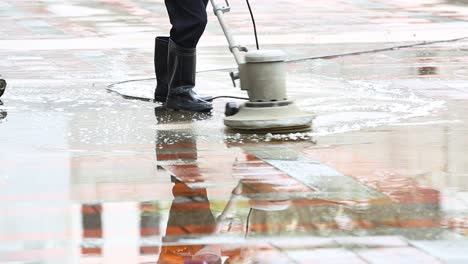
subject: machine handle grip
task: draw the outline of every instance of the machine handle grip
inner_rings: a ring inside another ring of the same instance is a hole
[[[236,82],[236,80],[240,79],[240,77],[239,72],[230,72],[230,76],[234,87],[237,87]]]

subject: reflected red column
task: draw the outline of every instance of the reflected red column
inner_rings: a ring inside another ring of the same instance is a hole
[[[161,217],[159,211],[159,205],[155,202],[145,202],[140,204],[141,215],[140,218],[140,234],[141,238],[146,238],[157,237],[161,235],[160,229],[159,225]],[[160,253],[158,246],[140,246],[140,255],[155,255]]]
[[[82,224],[83,232],[82,234],[83,240],[81,248],[82,255],[102,255],[102,250],[101,246],[99,242],[102,242],[103,235],[102,226],[102,205],[98,204],[92,204],[88,205],[82,205],[81,211],[82,213]]]

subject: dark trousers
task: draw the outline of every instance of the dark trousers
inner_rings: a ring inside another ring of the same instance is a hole
[[[209,0],[165,0],[165,4],[167,9],[172,27],[170,34],[171,39],[177,44],[185,48],[194,48],[197,46],[198,42],[205,30],[207,23],[207,15],[206,8]]]

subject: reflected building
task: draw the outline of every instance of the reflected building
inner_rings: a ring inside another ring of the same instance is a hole
[[[154,261],[160,252],[162,226],[161,222],[167,217],[164,210],[169,202],[165,198],[171,195],[170,180],[166,174],[162,175],[156,168],[154,146],[154,130],[147,125],[153,121],[152,110],[141,109],[120,112],[117,119],[114,111],[86,111],[79,115],[72,116],[70,122],[69,149],[73,150],[70,159],[70,199],[81,209],[74,210],[75,236],[80,252],[80,263],[142,263]],[[145,129],[136,129],[141,127],[134,115],[144,116],[148,115],[151,121],[145,121]],[[99,120],[90,126],[89,120]]]

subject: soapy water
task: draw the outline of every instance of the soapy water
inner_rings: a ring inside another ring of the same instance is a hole
[[[78,127],[70,140],[88,144],[106,145],[125,144],[130,142],[143,144],[163,141],[167,144],[174,144],[187,137],[193,137],[199,142],[237,143],[235,144],[278,141],[313,141],[316,137],[403,123],[412,118],[428,116],[442,109],[445,105],[444,101],[431,99],[390,81],[359,80],[351,81],[314,75],[304,72],[290,74],[288,81],[288,92],[296,101],[299,107],[316,114],[312,131],[301,133],[273,134],[244,134],[227,130],[223,123],[225,99],[214,101],[215,110],[210,114],[205,114],[168,111],[159,104],[134,100],[127,100],[111,92],[107,93],[104,85],[93,87],[85,85],[80,89],[68,89],[68,85],[60,89],[39,89],[35,87],[47,86],[48,82],[32,84],[26,80],[15,84],[26,88],[17,89],[13,85],[1,108],[9,113],[3,121],[7,121],[10,117],[21,118],[17,113],[23,113],[21,117],[26,118],[25,122],[32,122],[29,126],[47,130],[40,121],[40,115],[59,121],[63,115],[66,120],[72,120],[69,126]],[[246,97],[245,92],[231,86],[226,72],[211,72],[198,75],[198,87],[203,87],[200,93],[209,94],[213,96],[225,95]],[[111,85],[113,91],[133,97],[152,98],[156,80],[150,78]],[[167,134],[154,133],[161,130],[168,131],[186,131],[187,136],[175,132]],[[443,120],[431,120],[435,122],[446,122]],[[4,122],[3,129],[8,128]]]
[[[427,116],[431,115],[445,106],[445,102],[441,100],[435,100],[416,93],[410,89],[404,88],[400,88],[395,84],[390,81],[365,81],[361,80],[351,81],[320,77],[322,78],[313,78],[309,85],[313,87],[324,87],[317,89],[311,89],[310,96],[303,96],[298,101],[298,105],[307,111],[311,111],[317,113],[317,117],[314,123],[314,131],[311,135],[327,135],[378,127],[385,125],[395,124],[411,118]],[[301,90],[301,83],[298,82],[291,86],[296,90]]]
[[[184,113],[176,115],[168,115],[159,119],[156,128],[161,130],[182,129],[192,129],[192,134],[196,134],[199,139],[207,135],[212,139],[217,136],[222,136],[225,141],[238,143],[255,142],[310,140],[317,136],[322,136],[373,128],[400,123],[411,118],[428,116],[444,108],[445,102],[441,100],[436,100],[426,97],[407,88],[400,87],[391,81],[347,80],[313,75],[305,73],[301,74],[291,74],[288,80],[288,91],[292,98],[295,98],[298,105],[303,110],[315,113],[317,117],[314,121],[313,131],[301,133],[271,134],[246,134],[233,132],[226,130],[223,124],[223,108],[225,101],[215,101],[215,110],[211,116],[200,117],[189,113]],[[112,90],[132,97],[151,98],[154,91],[154,79],[147,79],[138,81],[119,84],[112,86]],[[245,96],[242,92],[225,84],[227,82],[216,80],[224,78],[226,73],[210,73],[209,79],[201,77],[199,83],[201,87],[208,88],[210,94],[216,96],[222,95]]]

